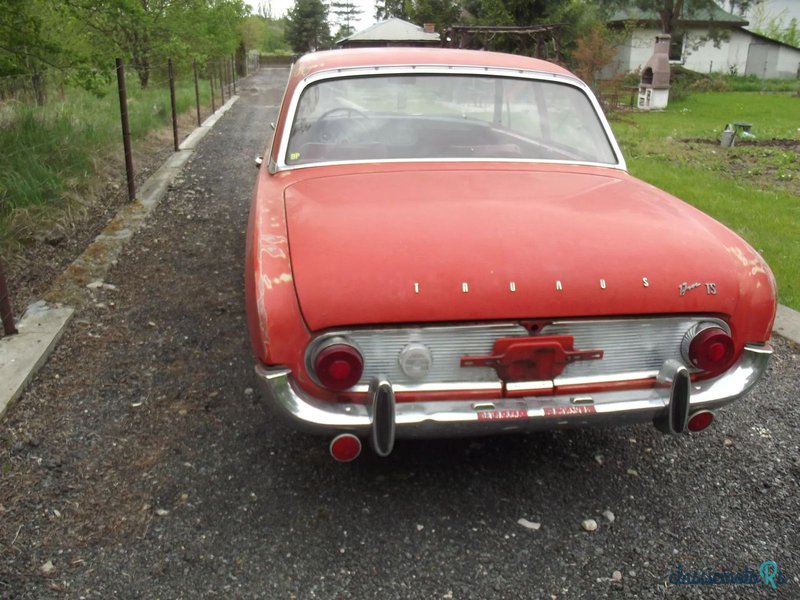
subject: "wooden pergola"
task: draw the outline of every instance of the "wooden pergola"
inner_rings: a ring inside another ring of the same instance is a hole
[[[442,36],[442,46],[447,47],[470,49],[486,49],[492,47],[492,42],[503,36],[510,46],[508,50],[538,58],[561,62],[560,23],[550,25],[512,26],[466,26],[458,25],[448,28]]]

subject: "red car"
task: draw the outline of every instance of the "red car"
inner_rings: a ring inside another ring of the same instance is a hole
[[[396,437],[448,437],[651,421],[666,432],[700,431],[712,423],[713,410],[745,394],[763,373],[771,352],[769,341],[776,308],[776,285],[769,267],[754,249],[723,225],[674,197],[630,176],[608,123],[589,88],[567,70],[544,61],[504,54],[444,49],[383,48],[312,53],[298,60],[291,71],[272,141],[259,173],[248,226],[245,275],[248,320],[258,375],[274,405],[300,428],[332,436],[331,452],[339,461],[356,458],[365,439],[380,456],[390,454]]]

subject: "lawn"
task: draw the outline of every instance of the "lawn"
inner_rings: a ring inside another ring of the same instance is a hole
[[[773,269],[778,282],[780,302],[800,311],[800,96],[784,94],[761,94],[753,92],[718,92],[714,93],[696,93],[681,101],[671,103],[666,111],[647,113],[626,113],[612,116],[612,126],[623,150],[631,173],[679,197],[706,212],[736,231],[761,253]],[[735,148],[722,148],[717,141],[725,125],[734,122],[750,122],[756,139],[747,141],[738,138]]]

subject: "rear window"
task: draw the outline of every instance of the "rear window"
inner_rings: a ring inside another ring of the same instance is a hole
[[[475,75],[401,74],[327,79],[310,85],[302,91],[291,128],[285,162],[290,165],[320,162],[408,159],[508,159],[569,161],[617,164],[617,159],[594,106],[582,90],[564,83],[519,78]]]

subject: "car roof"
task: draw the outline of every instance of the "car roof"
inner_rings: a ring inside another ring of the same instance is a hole
[[[463,66],[519,69],[572,76],[569,71],[551,62],[524,56],[494,52],[441,48],[407,47],[383,47],[379,48],[357,48],[315,52],[304,55],[296,61],[292,74],[293,78],[304,78],[322,71],[346,68],[381,66]]]

